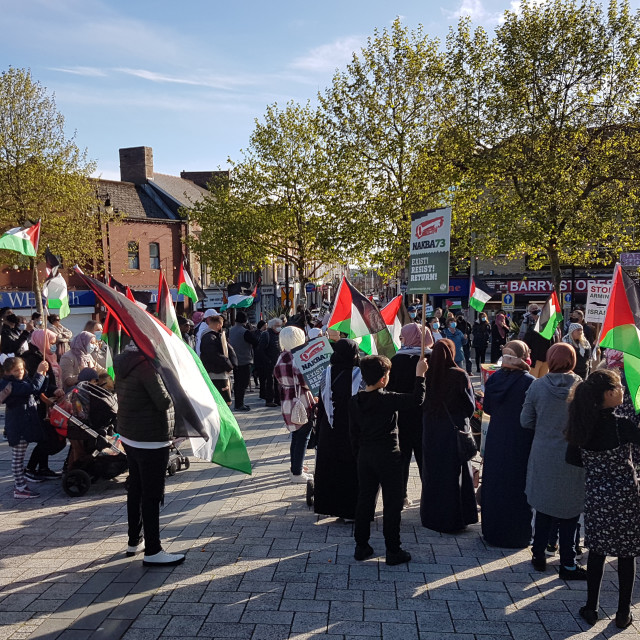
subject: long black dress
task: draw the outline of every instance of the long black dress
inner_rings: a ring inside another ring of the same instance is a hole
[[[351,398],[354,385],[354,379],[359,377],[359,369],[353,365],[358,363],[358,346],[353,340],[342,339],[335,343],[329,371],[333,409],[332,424],[325,403],[328,394],[321,392],[317,425],[317,446],[314,479],[314,512],[320,514],[354,520],[358,493],[357,461],[352,452],[349,436],[348,404]]]
[[[484,411],[491,416],[485,444],[482,483],[482,533],[487,542],[496,546],[508,548],[525,548],[530,544],[532,533],[532,510],[528,503],[525,491],[528,459],[534,432],[520,427],[520,416],[527,389],[535,379],[531,374],[520,370],[501,369],[493,374],[485,384]]]
[[[469,420],[476,408],[471,382],[465,371],[453,366],[446,371],[446,384],[441,398],[435,398],[427,387],[423,418],[423,455],[421,513],[421,520],[424,527],[443,533],[451,533],[461,530],[467,525],[478,521],[477,509],[470,462],[461,464],[458,457],[457,436],[453,426],[470,431]]]

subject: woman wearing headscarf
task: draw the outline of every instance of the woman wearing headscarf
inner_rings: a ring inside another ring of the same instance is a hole
[[[496,316],[491,326],[491,362],[496,363],[499,359],[501,355],[501,349],[506,344],[509,330],[509,326],[506,319],[506,316],[503,311],[499,311]]]
[[[98,342],[96,337],[92,332],[82,331],[71,340],[70,345],[70,350],[64,354],[60,361],[62,383],[64,391],[67,391],[77,383],[77,377],[81,370],[87,367],[94,369],[99,373],[105,373],[106,369],[98,364],[94,356],[98,348]]]
[[[588,375],[590,366],[591,350],[591,346],[587,339],[585,338],[582,325],[578,323],[570,323],[567,333],[564,337],[562,341],[568,344],[574,349],[576,356],[576,364],[573,371],[584,380]]]
[[[560,578],[567,580],[586,580],[586,570],[576,565],[575,535],[579,517],[584,507],[584,469],[566,463],[567,443],[564,436],[568,420],[568,398],[571,387],[581,380],[573,371],[576,361],[574,349],[568,344],[561,342],[550,347],[547,354],[549,373],[533,382],[527,392],[521,415],[521,427],[535,431],[527,468],[526,493],[528,502],[536,511],[532,552],[532,564],[537,571],[546,570],[545,552],[554,518],[559,521]]]
[[[532,513],[525,492],[528,459],[534,434],[530,430],[520,428],[520,417],[527,390],[535,379],[529,372],[528,347],[522,340],[509,341],[503,348],[501,369],[490,376],[486,383],[483,409],[491,417],[485,441],[482,483],[482,533],[488,544],[508,548],[524,548],[530,545]]]
[[[392,365],[387,390],[402,393],[412,393],[415,384],[416,366],[421,357],[422,331],[422,326],[413,322],[402,327],[400,335],[402,346],[391,360]],[[409,407],[398,412],[399,443],[404,476],[404,507],[411,505],[407,492],[411,459],[414,453],[420,476],[422,479],[422,407]],[[425,348],[429,354],[433,344],[433,339],[429,330],[425,327]]]
[[[424,527],[443,533],[451,533],[462,530],[468,525],[478,521],[477,508],[474,489],[471,462],[460,462],[457,431],[470,432],[470,419],[475,409],[475,401],[471,382],[466,372],[457,366],[454,359],[455,344],[444,338],[434,344],[426,377],[426,394],[423,417],[423,456],[421,510],[421,520]]]
[[[334,349],[320,389],[317,426],[317,445],[314,478],[314,509],[315,513],[351,520],[355,519],[355,511],[358,494],[357,462],[352,452],[349,436],[349,426],[348,407],[351,397],[360,389],[362,378],[359,367],[359,353],[357,343],[350,339],[341,339],[333,345]]]
[[[304,330],[294,326],[285,326],[279,334],[279,345],[282,350],[275,365],[273,375],[278,384],[282,415],[285,425],[291,434],[290,457],[290,480],[295,483],[305,483],[314,477],[304,472],[303,467],[304,457],[311,432],[314,406],[314,399],[304,377],[295,364],[291,351],[305,343],[306,337]],[[292,419],[293,404],[296,399],[301,401],[307,413],[307,422],[303,424],[295,424]]]
[[[55,343],[56,347],[56,351],[55,352],[57,361],[59,362],[62,356],[67,351],[69,343],[73,336],[73,332],[67,328],[63,326],[58,315],[56,314],[52,314],[48,316],[48,320],[51,330],[55,333],[56,337]]]
[[[48,460],[50,456],[59,453],[66,445],[66,440],[57,436],[56,431],[46,418],[47,408],[51,401],[46,399],[60,398],[64,393],[61,388],[61,372],[55,355],[56,349],[56,335],[53,331],[40,329],[33,331],[29,345],[28,350],[22,354],[27,375],[31,377],[35,375],[39,366],[45,358],[49,364],[49,368],[45,375],[46,381],[42,389],[37,408],[44,430],[45,438],[35,446],[25,470],[25,476],[33,482],[39,482],[60,477],[60,473],[50,470]]]

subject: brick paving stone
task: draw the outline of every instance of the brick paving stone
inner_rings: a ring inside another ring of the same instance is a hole
[[[315,514],[306,507],[303,487],[288,483],[289,440],[277,411],[263,409],[252,391],[246,398],[255,411],[238,417],[255,467],[251,477],[193,459],[190,469],[167,479],[165,506],[161,513],[161,533],[165,549],[188,554],[185,563],[175,568],[144,568],[140,557],[126,558],[126,510],[123,478],[95,484],[81,501],[65,497],[58,483],[43,483],[39,503],[15,505],[11,495],[9,447],[0,442],[0,640],[99,638],[135,640],[188,640],[199,638],[250,640],[272,639],[383,640],[538,640],[593,640],[617,636],[612,620],[618,600],[615,560],[607,564],[601,600],[603,619],[591,630],[576,614],[585,598],[585,584],[561,582],[555,558],[543,574],[532,570],[529,550],[516,551],[486,546],[478,524],[457,535],[440,534],[421,527],[418,505],[420,486],[416,468],[412,467],[408,491],[415,505],[402,513],[402,545],[413,554],[411,564],[386,567],[380,512],[372,524],[371,543],[378,554],[364,563],[353,560],[353,527]],[[61,467],[64,452],[51,460],[53,468]],[[637,637],[636,627],[618,637]]]

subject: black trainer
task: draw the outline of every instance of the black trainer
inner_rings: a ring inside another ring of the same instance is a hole
[[[574,581],[578,580],[587,581],[587,573],[586,568],[576,564],[575,569],[569,569],[563,566],[560,567],[559,572],[559,577],[567,581]]]
[[[630,612],[625,614],[616,613],[615,620],[616,627],[620,629],[624,629],[630,626],[633,621],[633,617]]]
[[[400,549],[395,552],[387,552],[386,557],[386,564],[390,566],[394,566],[409,562],[411,559],[411,554],[404,550]]]
[[[598,612],[594,610],[588,609],[585,605],[579,609],[579,613],[582,618],[590,625],[594,625],[598,620]]]
[[[374,552],[373,548],[368,544],[362,545],[356,545],[354,554],[354,558],[359,561],[363,561],[372,556],[373,556]]]
[[[531,562],[534,568],[538,571],[546,571],[546,559],[544,556],[540,557],[532,556]]]

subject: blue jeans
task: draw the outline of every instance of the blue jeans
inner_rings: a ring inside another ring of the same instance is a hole
[[[575,538],[579,515],[569,519],[554,518],[546,514],[536,511],[535,522],[535,529],[532,550],[533,556],[537,558],[544,558],[545,554],[545,550],[549,540],[549,535],[554,522],[557,522],[559,529],[559,543],[560,561],[561,565],[572,568],[575,564]]]
[[[311,420],[295,431],[291,433],[290,458],[290,470],[292,474],[297,476],[302,474],[304,456],[311,433],[312,427],[312,422]]]

